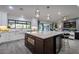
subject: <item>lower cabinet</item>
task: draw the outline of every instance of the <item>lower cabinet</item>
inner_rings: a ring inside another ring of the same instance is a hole
[[[45,38],[47,39],[38,38],[38,37],[27,34],[25,34],[25,38],[26,36],[25,41],[25,46],[29,48],[32,53],[37,54],[54,54],[58,53],[61,48],[62,44],[61,45],[62,42],[61,35],[55,36],[56,37]]]
[[[75,32],[75,39],[78,39],[79,41],[79,32]]]

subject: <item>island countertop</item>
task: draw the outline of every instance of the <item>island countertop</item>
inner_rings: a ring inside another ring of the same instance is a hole
[[[46,31],[48,32],[44,31],[40,32],[37,31],[33,32],[28,32],[26,33],[40,38],[44,39],[54,36],[61,34],[63,34],[63,32],[57,31]]]

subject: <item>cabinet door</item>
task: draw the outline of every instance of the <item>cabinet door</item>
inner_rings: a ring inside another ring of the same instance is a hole
[[[43,40],[38,38],[35,38],[35,53],[40,54],[44,53],[43,48]]]
[[[35,47],[35,40],[33,36],[29,35],[28,36],[26,40],[26,47],[28,47],[33,54],[35,50],[34,51]]]
[[[79,33],[77,32],[75,32],[75,39],[79,39]]]

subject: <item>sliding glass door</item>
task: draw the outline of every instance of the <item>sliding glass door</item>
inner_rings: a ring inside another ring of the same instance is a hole
[[[50,24],[44,24],[44,31],[50,31]]]
[[[50,31],[50,24],[40,23],[39,23],[38,27],[39,31]]]
[[[43,31],[44,30],[44,26],[41,22],[39,25],[39,31]]]

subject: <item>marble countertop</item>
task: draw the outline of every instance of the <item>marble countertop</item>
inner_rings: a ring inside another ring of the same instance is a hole
[[[35,31],[37,32],[28,32],[26,33],[34,36],[44,39],[55,36],[61,34],[63,34],[63,32],[56,31],[52,31],[44,32],[46,31],[39,32]]]
[[[79,31],[75,31],[75,32],[79,32]]]

